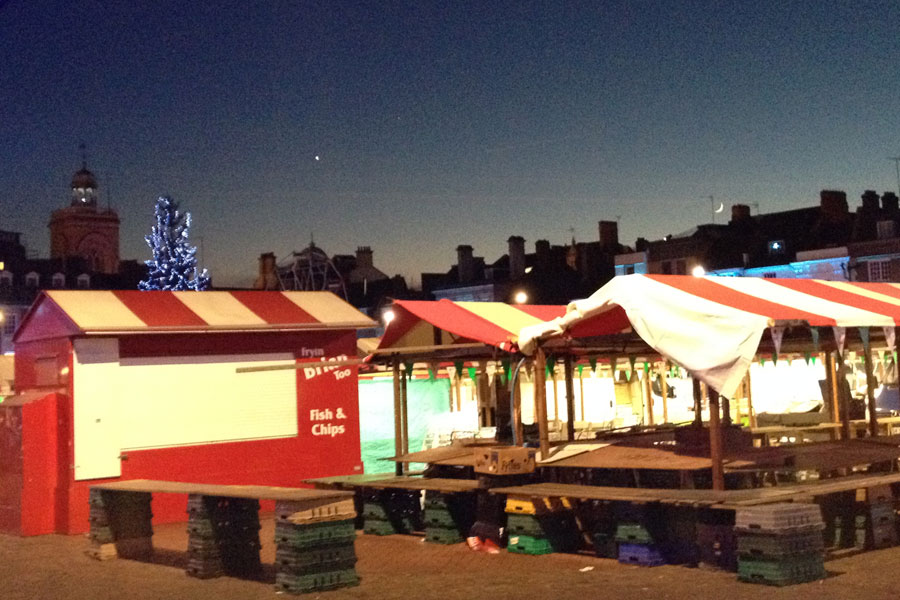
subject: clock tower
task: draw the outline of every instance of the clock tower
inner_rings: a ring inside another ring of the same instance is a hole
[[[73,175],[70,187],[70,205],[52,212],[49,224],[50,234],[50,257],[62,259],[73,257],[83,258],[92,272],[114,274],[119,272],[119,227],[120,221],[116,212],[110,208],[98,208],[98,186],[96,177],[82,161],[82,168]]]

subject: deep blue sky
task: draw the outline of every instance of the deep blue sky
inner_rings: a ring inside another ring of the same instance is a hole
[[[149,231],[155,197],[166,192],[194,214],[194,243],[203,238],[204,261],[218,284],[250,284],[260,252],[273,251],[280,257],[314,240],[329,253],[352,253],[359,244],[373,247],[376,265],[390,274],[443,270],[455,262],[455,246],[467,242],[490,261],[504,253],[509,235],[564,243],[573,227],[578,241],[597,240],[597,220],[619,218],[621,242],[679,232],[710,219],[710,200],[756,204],[763,213],[816,204],[821,188],[845,189],[854,208],[864,189],[897,190],[892,156],[900,156],[900,2],[833,2],[514,2],[274,2],[0,0],[0,178],[3,188],[0,228],[23,232],[32,251],[47,257],[49,211],[67,204],[69,178],[80,165],[79,141],[87,143],[89,164],[122,220],[122,258],[149,258],[142,236]]]

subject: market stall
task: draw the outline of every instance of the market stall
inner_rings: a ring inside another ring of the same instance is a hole
[[[17,393],[55,392],[58,399],[40,422],[30,424],[51,442],[40,471],[26,473],[25,478],[45,492],[38,498],[19,496],[21,510],[35,526],[22,530],[24,534],[87,531],[88,488],[94,483],[130,479],[161,479],[216,484],[297,485],[302,478],[361,472],[356,368],[340,362],[356,353],[356,329],[371,327],[374,322],[334,295],[326,292],[199,292],[61,291],[43,292],[29,311],[15,336]],[[184,506],[174,501],[155,506],[157,519],[184,520]],[[265,370],[286,361],[298,367],[290,370]],[[254,373],[237,373],[237,368],[262,368]],[[34,434],[26,428],[20,437],[26,441]]]

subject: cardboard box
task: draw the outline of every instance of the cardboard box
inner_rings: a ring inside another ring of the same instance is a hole
[[[474,453],[474,472],[496,475],[507,475],[531,473],[535,471],[535,449],[520,447],[488,447],[486,448],[475,448]]]

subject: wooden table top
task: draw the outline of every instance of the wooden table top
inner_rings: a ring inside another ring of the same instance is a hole
[[[363,487],[367,488],[380,489],[430,490],[448,493],[474,491],[478,486],[477,480],[463,479],[415,477],[411,476],[399,476],[388,474],[372,474],[368,475],[357,475],[310,479],[304,481],[314,485],[333,486],[338,485],[349,488]]]
[[[352,498],[353,493],[349,491],[248,485],[225,485],[149,480],[127,480],[117,482],[92,485],[92,489],[126,492],[192,494],[236,498],[284,501],[294,501],[336,499]]]
[[[712,508],[732,509],[747,506],[806,499],[811,497],[893,483],[900,482],[900,472],[891,474],[851,476],[788,486],[718,491],[710,490],[600,487],[574,484],[543,483],[520,486],[490,488],[489,493],[538,497],[566,497],[570,498],[651,503],[655,502],[673,505],[708,506]]]

